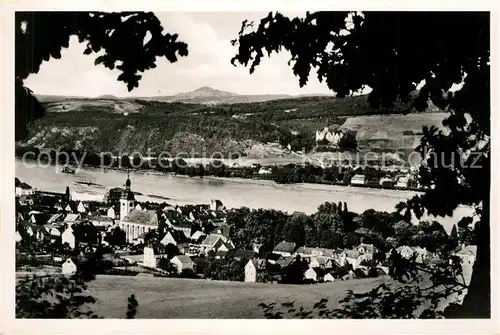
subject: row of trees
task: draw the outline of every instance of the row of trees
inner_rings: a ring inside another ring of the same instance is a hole
[[[458,231],[455,226],[449,236],[442,225],[435,221],[431,222],[423,221],[416,225],[407,222],[404,216],[395,212],[391,213],[368,210],[361,214],[357,214],[349,211],[346,203],[327,203],[319,206],[317,212],[311,215],[297,212],[290,215],[277,210],[251,210],[245,207],[228,212],[227,222],[231,225],[231,237],[236,245],[250,247],[252,243],[260,243],[264,245],[261,250],[269,252],[280,242],[284,240],[295,243],[300,246],[304,245],[331,249],[340,248],[350,249],[362,243],[372,243],[384,253],[403,245],[424,247],[431,252],[448,253],[457,247],[459,243],[472,243],[470,236],[471,227],[461,223]]]

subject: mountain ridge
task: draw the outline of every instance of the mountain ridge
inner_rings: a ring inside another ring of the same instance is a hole
[[[42,102],[52,102],[72,99],[91,100],[116,100],[120,101],[127,100],[144,100],[151,101],[174,102],[195,103],[208,105],[227,104],[261,102],[284,99],[291,99],[307,97],[323,97],[331,95],[318,93],[296,95],[282,94],[241,94],[217,89],[207,86],[203,86],[194,90],[170,95],[146,96],[122,97],[106,94],[95,97],[50,95],[40,94],[33,94]]]

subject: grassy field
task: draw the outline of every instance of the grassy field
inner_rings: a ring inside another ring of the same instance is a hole
[[[153,277],[148,275],[140,275],[136,277],[106,276],[101,275],[89,285],[90,292],[98,300],[94,307],[96,313],[105,318],[124,318],[127,310],[127,297],[134,293],[139,303],[137,318],[224,318],[228,319],[247,318],[263,318],[263,313],[258,304],[263,303],[296,301],[296,304],[309,308],[322,298],[329,298],[329,308],[340,308],[338,301],[350,290],[357,292],[365,292],[383,282],[392,282],[387,278],[363,279],[319,284],[294,286],[286,285],[199,280],[164,278]]]
[[[405,115],[399,115],[395,114],[387,115],[382,115],[360,116],[349,117],[341,127],[341,129],[356,131],[357,133],[356,137],[359,145],[365,147],[379,148],[384,149],[388,148],[392,149],[415,148],[418,144],[420,140],[423,126],[435,126],[442,129],[442,121],[448,115],[445,113],[439,113],[417,113]]]

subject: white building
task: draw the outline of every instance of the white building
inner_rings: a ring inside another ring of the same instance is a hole
[[[316,271],[312,268],[309,268],[304,274],[305,278],[310,280],[317,281],[317,275]]]
[[[247,282],[257,282],[257,275],[258,271],[265,268],[266,264],[266,260],[262,259],[250,259],[245,266],[245,272],[244,281]]]
[[[77,207],[77,210],[78,212],[84,214],[82,213],[86,213],[86,209],[83,203],[81,202],[80,202]]]
[[[155,268],[157,267],[157,263],[155,254],[153,248],[149,247],[144,247],[143,260],[143,265],[150,268]]]
[[[334,282],[335,280],[335,279],[331,273],[328,273],[324,276],[323,281],[326,282]]]
[[[139,211],[134,209],[126,216],[121,220],[120,224],[120,228],[125,231],[126,235],[127,242],[131,243],[143,234],[158,228],[158,219],[156,211],[152,210],[141,210]]]
[[[351,185],[363,185],[365,184],[366,178],[364,175],[358,174],[356,175],[354,175],[351,180]]]
[[[62,274],[63,274],[67,275],[76,273],[77,269],[77,267],[76,265],[71,258],[68,258],[62,265]]]
[[[171,264],[176,268],[178,273],[180,273],[185,270],[194,270],[194,263],[190,257],[186,255],[178,255],[173,257],[170,261]]]
[[[122,220],[134,209],[135,199],[133,192],[131,190],[131,182],[129,178],[129,176],[126,181],[125,188],[123,192],[122,193],[120,200],[120,221],[124,221]]]
[[[409,183],[410,179],[408,176],[402,176],[397,179],[397,182],[395,186],[397,188],[407,188],[409,187]]]
[[[112,219],[115,219],[116,218],[116,214],[115,211],[113,207],[110,207],[107,211],[107,216]]]
[[[210,202],[210,210],[215,211],[220,211],[224,209],[223,203],[220,200],[216,199],[212,199]]]
[[[69,227],[62,233],[61,238],[61,243],[63,244],[68,243],[71,248],[74,249],[76,245],[76,240],[73,229],[70,227]]]
[[[324,140],[328,141],[330,144],[334,145],[338,145],[338,143],[343,136],[344,135],[342,131],[336,131],[330,132],[329,128],[325,127],[324,129],[320,131],[320,130],[316,131],[316,142],[320,142]]]

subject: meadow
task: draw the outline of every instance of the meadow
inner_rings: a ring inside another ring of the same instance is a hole
[[[382,283],[394,283],[389,277],[372,278],[307,285],[292,285],[217,281],[155,277],[145,274],[141,274],[136,277],[113,276],[99,275],[94,281],[89,284],[89,291],[97,300],[94,309],[97,314],[105,318],[124,318],[127,310],[127,297],[134,293],[139,303],[137,318],[220,318],[227,319],[250,318],[263,318],[264,314],[258,305],[263,302],[267,304],[274,302],[280,303],[295,301],[297,305],[306,308],[310,308],[323,297],[329,299],[328,308],[340,308],[339,302],[349,290],[359,293],[367,291]]]

